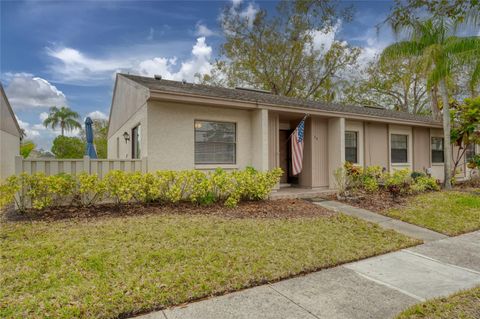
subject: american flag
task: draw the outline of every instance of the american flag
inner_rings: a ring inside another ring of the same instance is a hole
[[[298,175],[302,170],[303,160],[304,138],[304,130],[305,120],[306,116],[305,116],[292,134],[291,142],[292,152],[292,175]]]

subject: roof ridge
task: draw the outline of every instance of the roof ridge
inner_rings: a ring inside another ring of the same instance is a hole
[[[175,91],[182,91],[186,93],[208,96],[217,96],[229,99],[236,99],[248,101],[253,101],[274,104],[280,106],[285,106],[287,105],[310,108],[329,111],[338,111],[353,114],[360,114],[395,119],[411,120],[429,123],[440,123],[440,121],[435,121],[431,115],[414,114],[401,110],[393,110],[381,108],[375,108],[359,105],[352,105],[321,101],[271,94],[267,94],[250,90],[242,90],[234,88],[203,84],[163,79],[157,79],[146,76],[118,73],[134,81],[139,82],[151,90],[163,90],[167,92],[175,88]]]

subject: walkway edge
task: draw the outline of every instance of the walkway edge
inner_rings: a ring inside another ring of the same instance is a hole
[[[322,201],[320,202],[312,202],[315,204],[334,211],[339,212],[371,222],[375,223],[384,228],[388,229],[392,229],[402,234],[428,242],[430,242],[448,238],[446,235],[424,228],[376,213],[340,202],[334,201]]]

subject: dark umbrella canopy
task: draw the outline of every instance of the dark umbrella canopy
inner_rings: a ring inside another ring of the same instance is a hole
[[[91,158],[95,159],[97,158],[97,154],[93,143],[94,138],[93,135],[93,128],[92,126],[93,122],[90,117],[87,117],[85,121],[85,126],[86,140],[87,142],[85,154]]]

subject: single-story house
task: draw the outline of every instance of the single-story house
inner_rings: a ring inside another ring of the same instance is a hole
[[[425,171],[430,168],[435,177],[443,179],[443,151],[442,124],[429,116],[417,115],[370,107],[348,106],[277,96],[267,92],[242,88],[233,89],[166,80],[156,77],[144,77],[117,73],[111,108],[108,138],[108,158],[147,158],[149,172],[163,169],[176,170],[190,169],[211,170],[220,167],[227,169],[242,169],[250,165],[261,171],[280,166],[285,172],[280,182],[307,188],[335,188],[334,170],[347,161],[363,166],[379,165],[390,171],[406,168],[417,171]],[[309,114],[305,123],[303,170],[298,176],[291,176],[291,153],[288,138],[305,114]],[[462,174],[467,174],[465,164]]]
[[[19,126],[13,111],[5,93],[3,86],[0,83],[0,181],[15,173],[15,157],[19,155],[20,149],[21,130]]]

